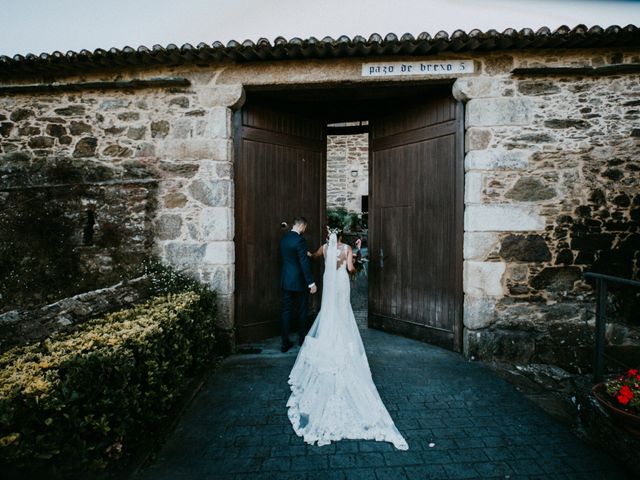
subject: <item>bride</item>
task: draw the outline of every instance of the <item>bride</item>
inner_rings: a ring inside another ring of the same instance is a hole
[[[313,256],[324,255],[325,267],[321,308],[302,345],[289,376],[291,394],[287,402],[288,416],[297,435],[303,437],[305,442],[310,444],[325,445],[341,439],[366,439],[391,442],[397,449],[408,450],[408,444],[397,429],[381,399],[372,378],[366,355],[350,303],[350,285],[348,271],[354,271],[352,248],[341,242],[342,236],[332,231],[328,243],[322,246]]]

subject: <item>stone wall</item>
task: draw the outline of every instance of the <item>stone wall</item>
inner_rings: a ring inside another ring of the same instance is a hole
[[[110,312],[136,305],[148,299],[150,280],[148,276],[140,276],[108,287],[81,293],[67,298],[62,298],[53,303],[32,309],[15,309],[0,314],[0,353],[4,352],[14,346],[41,340],[56,332],[75,329],[78,325],[90,319],[98,317]]]
[[[327,208],[345,208],[351,212],[362,212],[362,196],[368,195],[368,134],[341,135],[328,135],[327,140]]]
[[[219,292],[221,327],[232,329],[234,280],[232,148],[231,135],[231,108],[243,103],[244,93],[240,86],[212,86],[196,78],[191,87],[126,91],[92,91],[55,95],[14,95],[0,98],[0,312],[18,308],[31,308],[71,295],[107,286],[130,276],[141,260],[154,253],[180,269],[186,269]]]
[[[465,302],[465,349],[468,355],[486,359],[500,358],[521,362],[554,363],[574,369],[592,365],[594,306],[593,288],[582,277],[586,270],[637,279],[640,274],[640,161],[639,154],[640,76],[564,77],[529,78],[510,75],[511,68],[546,65],[597,65],[622,62],[620,56],[573,58],[551,57],[534,59],[504,55],[485,60],[482,73],[473,78],[458,79],[453,93],[466,103],[466,116],[464,280]],[[640,337],[633,304],[637,310],[639,296],[631,292],[618,292],[610,299],[608,341],[619,356],[638,359]]]
[[[61,79],[65,82],[106,81],[178,76],[190,79],[191,87],[27,96],[16,94],[0,97],[0,224],[0,289],[11,279],[13,292],[27,292],[25,298],[3,295],[1,308],[51,302],[47,289],[60,296],[111,284],[139,259],[154,252],[213,286],[221,294],[222,326],[232,329],[234,278],[234,205],[231,113],[243,103],[243,86],[293,88],[300,85],[381,84],[390,78],[361,78],[361,59],[324,59],[155,68],[142,71],[129,70]],[[590,365],[594,312],[593,287],[582,279],[584,271],[593,270],[634,278],[639,276],[640,197],[638,147],[639,138],[640,84],[638,75],[525,77],[510,74],[517,67],[571,67],[640,62],[638,50],[585,50],[447,53],[447,58],[473,59],[477,72],[457,79],[452,93],[466,104],[464,287],[465,354],[479,358],[554,363],[570,368]],[[635,327],[624,322],[638,297],[616,292],[610,304],[617,320],[608,329],[608,339],[622,351],[640,343]],[[423,81],[414,77],[397,77],[397,83]],[[73,284],[80,277],[88,283]]]

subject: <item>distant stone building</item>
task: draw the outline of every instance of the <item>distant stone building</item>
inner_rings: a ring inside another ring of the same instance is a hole
[[[349,135],[327,135],[327,208],[343,208],[351,212],[363,212],[363,197],[368,197],[368,167],[369,155],[367,134],[353,134]]]
[[[369,119],[370,231],[371,254],[369,324],[433,342],[477,358],[556,363],[569,368],[591,364],[595,293],[582,274],[591,270],[636,279],[640,276],[640,34],[636,26],[531,31],[479,32],[363,39],[285,40],[175,47],[161,47],[0,58],[0,290],[3,312],[51,302],[58,298],[113,284],[152,253],[200,278],[219,292],[221,325],[241,343],[273,334],[278,323],[277,248],[281,222],[303,212],[313,221],[308,236],[311,249],[321,244],[324,207],[341,203],[354,210],[365,186],[348,179],[364,178],[368,165],[359,158],[338,177],[331,148],[326,164],[326,124]],[[637,294],[628,292],[612,297],[612,322],[607,333],[611,346],[637,358],[637,328],[623,320],[637,314]],[[356,151],[364,153],[366,134],[358,137]],[[344,180],[350,197],[338,199]],[[348,138],[329,137],[329,146]]]

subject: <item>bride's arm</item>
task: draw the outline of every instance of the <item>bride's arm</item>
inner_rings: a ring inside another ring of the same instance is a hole
[[[316,252],[312,253],[308,253],[308,256],[313,259],[313,258],[317,258],[323,256],[323,253],[324,245],[322,246],[320,246]]]
[[[347,255],[347,268],[349,272],[355,272],[356,269],[355,269],[353,257],[353,251],[351,247],[349,245]]]

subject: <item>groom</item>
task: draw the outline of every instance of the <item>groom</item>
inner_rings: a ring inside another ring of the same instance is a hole
[[[302,346],[306,328],[309,293],[314,294],[317,290],[312,276],[307,244],[303,236],[307,226],[307,220],[301,216],[295,218],[291,230],[282,237],[280,244],[282,263],[281,285],[282,291],[282,305],[281,328],[282,342],[281,351],[286,352],[294,345],[289,338],[292,309],[298,313],[298,344]]]

